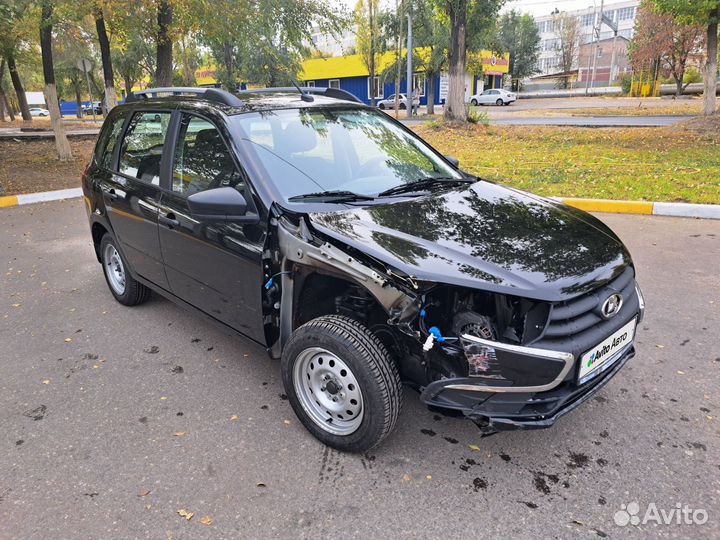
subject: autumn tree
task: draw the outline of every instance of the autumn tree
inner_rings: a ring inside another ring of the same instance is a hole
[[[115,87],[114,73],[112,61],[110,41],[105,20],[105,8],[103,0],[95,0],[92,11],[96,29],[101,55],[105,96],[105,104],[108,111],[117,105],[117,97]]]
[[[681,23],[702,25],[705,29],[705,63],[703,69],[704,91],[704,115],[710,115],[715,114],[717,109],[717,101],[716,97],[718,68],[718,27],[720,20],[720,0],[694,0],[690,2],[686,0],[652,0],[659,12],[670,14]]]
[[[66,133],[60,111],[56,87],[52,49],[52,34],[54,18],[54,5],[52,0],[43,0],[41,5],[40,32],[40,40],[45,88],[45,97],[50,115],[52,127],[54,132],[57,152],[60,160],[65,161],[72,158],[72,153]]]
[[[379,16],[379,0],[358,0],[356,5],[354,14],[357,27],[357,50],[361,57],[364,64],[368,70],[369,76],[369,95],[371,106],[375,107],[376,97],[378,90],[376,83],[377,68],[377,61],[380,53],[379,40],[380,29]]]
[[[12,3],[6,2],[0,2],[0,54],[5,60],[22,118],[26,122],[31,122],[32,120],[22,81],[18,69],[17,60],[20,44],[31,39],[27,29],[34,27],[29,17],[30,0],[18,0]]]
[[[509,72],[512,82],[512,88],[517,91],[521,80],[538,72],[537,64],[539,55],[540,34],[534,19],[530,14],[522,14],[514,10],[503,14],[499,21],[494,49],[504,53],[509,53]]]
[[[504,0],[436,0],[449,22],[450,34],[448,58],[449,78],[448,96],[445,106],[444,115],[446,119],[453,121],[467,121],[467,104],[465,100],[465,77],[468,50],[476,51],[491,42],[490,32],[495,25],[498,12]]]
[[[683,24],[670,15],[657,12],[652,2],[645,0],[641,4],[636,21],[634,36],[629,48],[629,55],[632,66],[639,70],[645,65],[650,65],[654,62],[658,62],[669,71],[676,84],[676,95],[681,95],[687,85],[683,82],[689,56],[693,51],[702,49],[704,45],[704,28],[696,24]]]
[[[552,18],[556,35],[558,36],[557,50],[560,54],[560,67],[564,75],[561,80],[560,84],[561,88],[569,88],[569,74],[575,66],[578,56],[578,50],[580,38],[580,27],[578,19],[576,17],[565,12],[556,12]]]

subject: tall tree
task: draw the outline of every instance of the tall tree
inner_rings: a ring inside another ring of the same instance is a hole
[[[30,36],[26,34],[30,23],[28,18],[29,0],[22,0],[13,2],[0,2],[0,55],[5,59],[22,117],[25,122],[31,122],[32,120],[22,81],[17,68],[17,59],[20,43],[29,40]]]
[[[72,158],[72,151],[65,130],[60,111],[56,87],[52,51],[52,34],[54,7],[52,0],[43,0],[41,8],[40,39],[45,87],[45,95],[55,137],[56,147],[59,159],[65,161]]]
[[[11,121],[15,122],[15,115],[10,104],[5,92],[5,82],[4,78],[5,72],[6,62],[4,58],[0,58],[0,121],[4,121],[6,112]]]
[[[378,89],[376,82],[377,70],[377,61],[378,57],[381,52],[379,45],[380,22],[379,15],[379,0],[359,0],[355,8],[355,22],[357,26],[357,49],[369,74],[369,89],[371,106],[375,106]]]
[[[111,53],[110,42],[106,27],[103,5],[101,1],[96,0],[93,10],[97,35],[100,48],[103,72],[103,76],[105,93],[105,104],[108,111],[117,105],[117,97],[115,89],[114,74]]]
[[[683,83],[688,59],[690,53],[704,47],[704,28],[699,25],[692,25],[682,24],[670,15],[657,12],[654,5],[649,0],[644,0],[641,4],[635,24],[634,35],[629,47],[629,57],[634,69],[640,71],[645,67],[658,63],[668,70],[676,83],[676,95],[681,95],[687,85]]]
[[[413,33],[415,46],[424,50],[415,56],[413,62],[419,71],[424,71],[426,77],[427,113],[434,114],[434,105],[436,90],[435,79],[447,66],[447,51],[449,47],[450,32],[442,13],[433,0],[414,0]]]
[[[705,64],[703,68],[704,92],[704,115],[710,115],[715,114],[717,110],[717,101],[716,97],[717,89],[718,61],[718,25],[720,21],[720,0],[694,0],[690,2],[686,0],[652,0],[660,12],[670,14],[681,22],[687,24],[699,24],[706,28],[705,45]]]
[[[538,72],[537,65],[539,54],[540,34],[533,17],[528,14],[522,14],[514,10],[503,14],[499,21],[495,48],[500,52],[505,52],[510,54],[509,67],[509,72],[512,82],[512,88],[518,92],[521,80]]]
[[[467,51],[476,51],[490,44],[492,40],[490,33],[496,22],[498,12],[505,0],[436,0],[449,21],[450,31],[450,39],[448,56],[449,78],[448,96],[445,107],[444,115],[446,119],[454,121],[467,121],[467,105],[465,101],[465,76],[467,64]]]
[[[555,46],[560,54],[560,67],[564,75],[560,80],[559,84],[561,88],[569,88],[569,74],[576,65],[580,36],[580,27],[578,18],[565,12],[557,12],[553,16],[553,21],[555,32],[558,37],[558,45]]]
[[[156,65],[155,84],[160,87],[167,87],[172,86],[173,72],[173,42],[170,29],[173,22],[173,7],[169,0],[158,0],[157,5],[156,61]]]

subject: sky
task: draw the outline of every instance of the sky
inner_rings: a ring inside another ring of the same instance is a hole
[[[500,12],[508,11],[512,9],[532,14],[534,16],[549,15],[556,7],[561,11],[569,11],[581,9],[593,6],[594,3],[599,6],[600,0],[507,0]],[[353,9],[358,0],[330,0],[331,2],[344,5],[349,9]],[[382,3],[387,3],[392,0],[381,0]],[[604,0],[608,3],[613,3],[613,0]]]
[[[570,11],[577,10],[589,7],[593,7],[594,2],[599,6],[599,0],[510,0],[506,2],[501,11],[504,12],[513,9],[523,12],[529,13],[534,16],[548,15],[556,8],[561,11]],[[612,0],[606,0],[606,3],[613,3]]]

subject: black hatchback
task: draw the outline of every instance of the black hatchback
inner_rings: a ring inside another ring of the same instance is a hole
[[[321,442],[346,451],[364,451],[378,444],[392,431],[400,413],[403,383],[417,390],[426,406],[469,417],[487,434],[507,429],[548,427],[602,388],[634,354],[635,330],[645,307],[629,253],[613,232],[595,217],[556,202],[473,177],[459,169],[457,160],[443,156],[400,123],[337,89],[271,89],[233,94],[217,89],[170,88],[142,91],[109,113],[82,181],[95,250],[113,297],[128,307],[146,301],[153,290],[232,332],[261,344],[280,362],[285,390],[299,419]]]

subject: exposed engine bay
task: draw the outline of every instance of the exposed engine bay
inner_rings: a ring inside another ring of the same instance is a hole
[[[549,304],[500,294],[436,283],[421,283],[348,246],[339,246],[311,230],[305,217],[285,214],[274,218],[276,236],[269,239],[265,254],[264,315],[267,343],[273,343],[270,354],[279,358],[284,343],[295,328],[323,314],[339,314],[356,320],[371,330],[383,343],[397,363],[404,382],[420,389],[435,381],[452,378],[476,377],[491,384],[498,381],[509,382],[493,348],[468,340],[468,336],[491,342],[525,345],[532,343],[542,332],[548,319]]]

